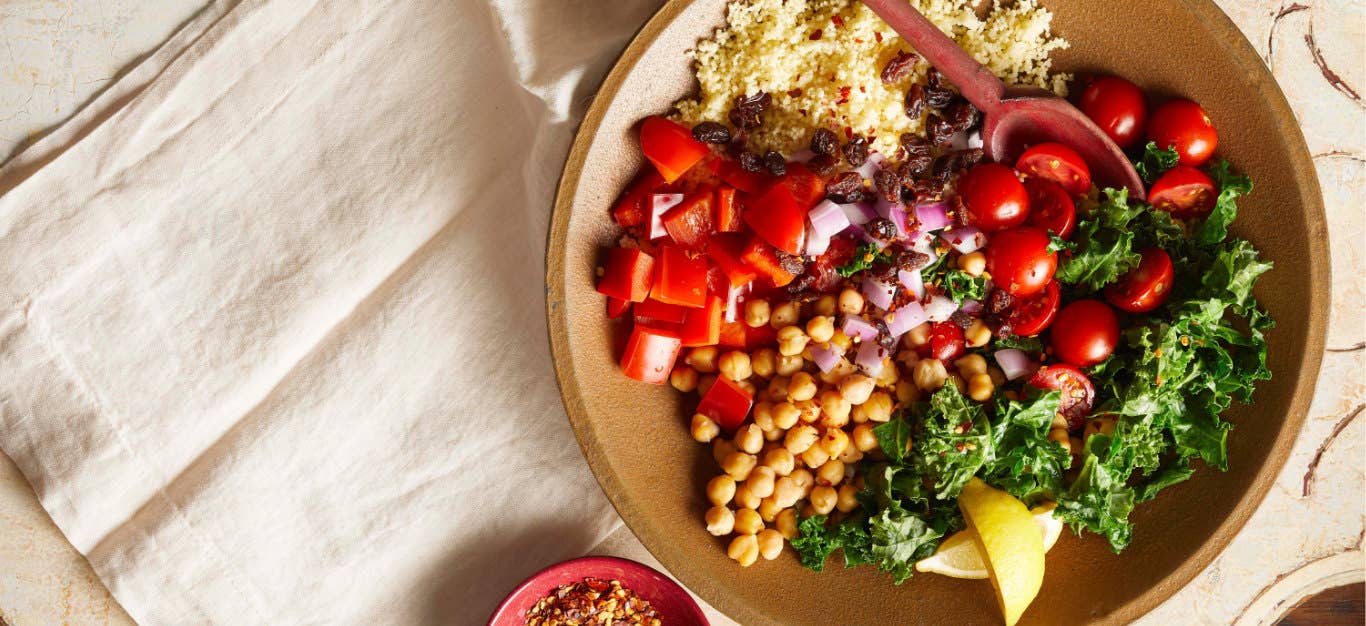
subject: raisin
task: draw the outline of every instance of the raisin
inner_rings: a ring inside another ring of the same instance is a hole
[[[961,329],[965,330],[973,323],[973,318],[961,310],[958,310],[951,314],[949,321]]]
[[[816,281],[816,277],[810,274],[802,274],[789,283],[786,288],[789,294],[800,298],[804,292],[808,291]]]
[[[949,84],[947,80],[945,80],[942,73],[936,67],[930,67],[927,71],[927,81],[930,87],[937,88],[947,88]]]
[[[805,268],[801,257],[791,255],[779,250],[778,253],[780,257],[780,265],[783,270],[790,274],[799,275],[803,273]]]
[[[934,109],[943,109],[952,102],[955,95],[953,91],[944,88],[928,87],[924,91],[925,101],[928,106]]]
[[[839,147],[839,142],[838,138],[834,132],[828,129],[823,128],[815,131],[810,142],[810,148],[816,155],[833,155]]]
[[[771,95],[765,92],[760,92],[752,96],[743,95],[736,98],[734,106],[729,114],[729,119],[734,126],[741,129],[749,129],[758,127],[761,123],[761,115],[770,105],[772,101]]]
[[[904,102],[904,110],[907,117],[913,119],[919,119],[924,110],[926,103],[926,95],[924,89],[918,84],[914,84],[907,90]]]
[[[897,230],[896,226],[891,220],[884,218],[876,218],[867,223],[865,226],[869,235],[880,241],[889,242],[897,236]]]
[[[908,76],[918,61],[918,55],[904,51],[899,51],[897,55],[888,61],[886,65],[883,69],[880,76],[882,82],[889,85],[896,83]]]
[[[1013,303],[1013,297],[1001,289],[993,289],[988,295],[986,305],[987,310],[993,314],[1001,314],[1008,310]]]
[[[845,172],[840,174],[826,187],[827,197],[837,203],[849,203],[858,202],[866,199],[866,193],[864,189],[862,177],[856,172]]]
[[[763,155],[763,164],[768,171],[775,176],[783,176],[786,172],[786,159],[779,153],[775,151],[769,151]]]
[[[908,158],[903,164],[904,174],[909,178],[917,178],[922,177],[929,173],[934,159],[928,155],[916,155]]]
[[[976,108],[964,99],[960,97],[955,97],[951,103],[944,109],[945,118],[954,127],[955,131],[964,131],[973,126],[976,122],[978,117]]]
[[[763,159],[752,152],[746,151],[740,154],[739,159],[741,167],[744,171],[757,173],[764,170],[764,166]]]
[[[908,156],[930,156],[932,146],[926,139],[916,134],[910,133],[905,133],[900,136],[899,141],[901,148],[906,151]]]
[[[858,167],[864,164],[868,160],[869,149],[867,139],[860,135],[855,135],[851,139],[843,148],[843,153],[848,164],[853,167]]]
[[[879,346],[890,352],[894,350],[897,338],[892,336],[889,329],[884,321],[879,319],[875,323],[878,333],[876,340]]]
[[[874,173],[873,179],[875,186],[882,198],[889,202],[898,202],[901,194],[901,183],[900,178],[893,170],[879,170]]]
[[[906,249],[899,249],[893,258],[893,262],[897,269],[909,271],[917,271],[928,265],[929,261],[929,255],[914,250]]]
[[[943,147],[949,145],[952,139],[952,135],[956,132],[949,121],[937,115],[930,115],[927,119],[926,126],[929,141],[938,146]]]
[[[979,148],[970,148],[946,153],[936,160],[933,167],[932,176],[939,180],[946,180],[956,172],[973,167],[983,159],[983,151]]]
[[[728,128],[716,122],[704,121],[693,127],[692,132],[694,139],[701,142],[711,144],[725,144],[731,142],[731,134]]]
[[[837,164],[835,157],[827,154],[817,154],[807,163],[807,167],[814,173],[820,176],[828,176],[833,172]]]

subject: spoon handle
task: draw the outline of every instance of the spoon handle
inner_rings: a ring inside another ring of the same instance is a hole
[[[955,42],[941,31],[906,0],[862,0],[864,4],[881,18],[914,47],[917,52],[951,81],[968,101],[983,112],[990,112],[1004,95],[1005,87],[1002,81],[974,59]]]

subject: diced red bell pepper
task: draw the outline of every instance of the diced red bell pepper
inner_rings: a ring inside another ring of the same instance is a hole
[[[778,183],[788,188],[797,202],[799,209],[808,210],[825,198],[825,185],[823,179],[809,170],[804,164],[794,162],[788,164],[784,175],[778,179]]]
[[[631,302],[639,302],[645,299],[651,290],[655,259],[649,255],[637,249],[627,248],[608,248],[603,265],[603,273],[597,284],[597,291],[605,295]]]
[[[777,331],[770,325],[765,324],[756,328],[746,325],[746,335],[745,348],[752,351],[764,347],[772,347],[776,342]]]
[[[717,173],[718,177],[728,184],[745,193],[750,194],[758,193],[767,184],[771,177],[763,172],[750,172],[743,169],[735,160],[721,160]]]
[[[796,278],[796,274],[783,267],[782,259],[773,247],[757,239],[751,239],[742,253],[741,257],[742,261],[759,273],[769,279],[775,287],[781,287],[786,285]]]
[[[630,301],[614,297],[609,296],[607,300],[607,317],[610,319],[616,319],[622,317],[630,308],[632,304]]]
[[[681,348],[681,340],[676,332],[648,327],[640,324],[636,324],[628,340],[621,362],[623,373],[628,377],[651,384],[662,384],[667,381]]]
[[[806,212],[801,208],[788,187],[782,184],[775,184],[759,197],[747,200],[743,221],[750,226],[759,237],[776,247],[790,254],[797,255],[802,253],[805,240]]]
[[[689,129],[664,117],[649,117],[642,124],[640,131],[640,140],[642,152],[655,167],[666,182],[672,183],[711,152],[707,145],[694,139]]]
[[[699,250],[703,248],[708,238],[716,232],[714,220],[715,193],[713,189],[706,187],[687,195],[682,203],[663,214],[662,219],[664,227],[674,242],[690,250]]]
[[[747,325],[743,322],[737,321],[735,322],[723,322],[721,326],[718,344],[722,346],[747,349]]]
[[[637,226],[645,223],[649,215],[651,194],[664,190],[665,183],[662,177],[654,169],[645,169],[634,181],[613,207],[613,217],[617,224],[623,227]]]
[[[685,309],[686,315],[679,329],[679,333],[684,347],[691,347],[715,345],[719,342],[722,322],[723,302],[722,298],[714,295],[707,296],[706,305],[700,309]]]
[[[739,321],[742,317],[744,304],[748,299],[752,290],[751,284],[739,285],[741,286],[729,285],[725,293],[725,302],[723,319],[728,322]]]
[[[681,193],[656,193],[648,196],[646,214],[647,228],[646,233],[649,240],[653,241],[669,236],[668,231],[665,226],[663,216],[671,210],[684,202],[686,196]]]
[[[635,306],[635,319],[637,323],[641,323],[658,328],[668,328],[668,325],[683,323],[689,309],[677,305],[664,303],[650,297]]]
[[[659,260],[655,264],[655,275],[650,297],[661,302],[693,308],[700,308],[704,306],[707,293],[708,266],[705,258],[700,256],[693,257],[680,248],[672,246],[661,246]]]
[[[755,269],[741,259],[741,255],[745,252],[746,240],[743,235],[728,233],[719,233],[711,238],[706,253],[726,275],[733,286],[745,285],[751,283],[757,276]]]
[[[736,188],[728,186],[722,186],[716,190],[716,211],[715,222],[716,230],[722,232],[740,232],[743,227],[741,216],[741,206],[738,202]]]
[[[723,377],[719,377],[702,398],[696,411],[711,418],[727,432],[733,432],[742,424],[749,413],[753,403],[753,395],[737,384]]]

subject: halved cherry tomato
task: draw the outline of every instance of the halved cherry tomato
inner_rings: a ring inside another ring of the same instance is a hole
[[[636,380],[652,384],[663,384],[668,378],[681,347],[681,340],[677,333],[668,330],[658,329],[636,324],[628,340],[621,362],[621,367],[625,375]]]
[[[1025,181],[1025,187],[1029,195],[1031,207],[1027,223],[1051,232],[1061,238],[1069,239],[1075,229],[1077,219],[1075,203],[1070,195],[1060,186],[1053,182],[1039,178],[1032,178]]]
[[[1211,178],[1202,172],[1192,167],[1178,165],[1165,172],[1152,186],[1148,196],[1150,203],[1156,208],[1171,213],[1175,217],[1186,219],[1200,217],[1209,213],[1217,202],[1217,191]]]
[[[609,296],[607,300],[607,317],[610,319],[617,319],[623,316],[630,308],[632,304],[631,301]]]
[[[1091,176],[1088,165],[1075,150],[1063,144],[1055,142],[1046,142],[1034,146],[1025,151],[1016,162],[1016,169],[1029,178],[1036,178],[1053,181],[1074,196],[1084,195],[1091,189]]]
[[[1057,281],[1049,281],[1042,292],[1026,298],[1018,298],[1007,312],[1005,322],[1010,328],[1012,334],[1026,337],[1037,335],[1051,325],[1059,309],[1060,299],[1060,288]]]
[[[747,265],[753,268],[761,275],[769,279],[773,286],[782,287],[794,280],[797,274],[793,271],[795,267],[790,268],[785,266],[780,253],[771,246],[757,238],[750,240],[742,253],[741,258]]]
[[[694,139],[689,129],[668,119],[656,116],[645,119],[640,128],[640,140],[642,152],[655,167],[666,183],[672,183],[711,152],[707,145]]]
[[[685,317],[679,328],[680,338],[684,347],[691,347],[716,345],[720,340],[724,302],[721,297],[714,295],[709,295],[703,308],[699,309],[685,309]]]
[[[719,163],[717,176],[726,183],[747,194],[754,194],[760,192],[772,177],[764,172],[751,172],[743,169],[738,162],[723,158]]]
[[[953,361],[965,353],[965,343],[964,334],[961,328],[952,322],[939,322],[932,325],[929,340],[931,357],[946,363]]]
[[[1147,108],[1144,96],[1140,89],[1132,83],[1122,78],[1111,76],[1102,76],[1094,79],[1083,91],[1078,102],[1079,108],[1122,148],[1132,147],[1143,134],[1147,118]]]
[[[679,245],[690,250],[700,250],[710,236],[716,232],[714,221],[715,191],[709,187],[704,187],[687,195],[682,203],[663,214],[662,221],[665,229],[673,241]]]
[[[733,432],[742,424],[749,413],[753,403],[753,396],[738,384],[723,377],[718,377],[703,397],[696,411],[711,418],[726,432]]]
[[[600,293],[630,302],[641,302],[649,295],[652,285],[655,259],[641,250],[630,248],[608,248],[603,265],[603,274],[599,279],[596,290]]]
[[[1057,315],[1051,329],[1050,342],[1054,355],[1064,362],[1080,367],[1086,367],[1102,362],[1112,354],[1119,340],[1119,322],[1112,308],[1097,300],[1086,299],[1076,301],[1061,309]]]
[[[743,227],[741,219],[741,206],[738,202],[736,188],[728,186],[721,186],[716,193],[716,209],[715,222],[716,230],[720,232],[740,232]]]
[[[712,237],[707,246],[707,254],[726,275],[731,285],[736,286],[745,285],[753,282],[757,275],[756,269],[742,259],[748,241],[745,236],[735,233],[719,233]]]
[[[959,194],[968,212],[971,223],[985,231],[997,231],[1020,225],[1024,222],[1029,211],[1029,198],[1027,192],[1014,171],[1003,165],[995,163],[985,163],[973,167],[961,176],[957,184]]]
[[[636,322],[657,328],[668,328],[672,325],[684,323],[687,313],[691,309],[677,305],[664,303],[654,299],[646,299],[637,305],[634,312]]]
[[[1106,300],[1115,307],[1128,312],[1145,312],[1153,310],[1165,302],[1170,295],[1174,282],[1174,266],[1168,254],[1160,248],[1150,248],[1143,251],[1141,263],[1105,290]]]
[[[654,283],[650,291],[650,297],[665,303],[694,308],[704,307],[707,292],[708,267],[705,258],[691,256],[682,249],[672,246],[661,246],[659,259],[655,264]]]
[[[1025,297],[1041,292],[1052,278],[1057,265],[1057,254],[1048,250],[1051,239],[1044,230],[1033,227],[1018,227],[995,234],[988,242],[986,249],[987,268],[997,286],[1016,297]]]
[[[1179,156],[1179,165],[1198,166],[1207,161],[1215,151],[1218,141],[1217,133],[1209,117],[1201,106],[1190,100],[1180,99],[1164,103],[1154,111],[1148,126],[1148,137],[1162,149],[1174,146]]]
[[[786,173],[777,179],[777,183],[787,187],[796,201],[800,209],[806,211],[825,198],[825,185],[823,179],[812,172],[804,164],[793,162],[786,165]]]
[[[613,208],[613,217],[617,224],[623,227],[637,226],[645,223],[649,215],[651,194],[664,190],[665,184],[664,179],[654,169],[647,169],[641,173],[620,198]]]
[[[754,231],[758,236],[779,249],[794,255],[801,254],[805,240],[805,213],[786,185],[775,184],[762,195],[747,202],[743,219]]]
[[[1059,412],[1066,420],[1070,431],[1080,431],[1084,426],[1086,417],[1090,412],[1094,404],[1095,392],[1094,386],[1086,375],[1074,366],[1063,364],[1056,364],[1043,367],[1037,371],[1029,381],[1029,385],[1042,389],[1062,391]]]

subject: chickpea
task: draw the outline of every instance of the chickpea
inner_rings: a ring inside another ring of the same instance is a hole
[[[835,331],[833,320],[831,317],[824,315],[819,315],[810,319],[807,323],[806,328],[806,332],[812,341],[822,344],[828,342],[833,338]]]
[[[874,431],[873,425],[869,423],[857,424],[853,430],[851,438],[855,448],[863,452],[869,452],[879,448],[879,443]]]
[[[777,403],[787,399],[787,387],[789,380],[786,375],[781,375],[771,378],[766,389],[773,402]]]
[[[1066,429],[1053,428],[1049,432],[1048,439],[1057,443],[1070,453],[1072,451],[1071,440]]]
[[[756,538],[760,555],[766,560],[775,560],[781,553],[784,546],[784,537],[779,531],[772,529],[766,529],[757,534]]]
[[[857,368],[845,358],[841,357],[839,361],[827,372],[820,373],[819,377],[821,381],[828,384],[837,385],[845,379],[856,372]]]
[[[716,360],[718,352],[715,346],[694,347],[685,359],[685,363],[697,371],[703,373],[711,373],[716,371]]]
[[[699,376],[697,371],[686,365],[682,365],[674,368],[670,375],[670,384],[676,389],[681,392],[686,393],[696,390],[698,385]]]
[[[737,450],[734,445],[730,440],[723,438],[716,438],[713,443],[713,457],[717,464],[721,465],[725,458]]]
[[[740,508],[735,513],[735,527],[734,531],[738,533],[752,535],[763,529],[764,525],[761,517],[754,508]]]
[[[735,519],[733,512],[724,506],[715,506],[707,510],[705,516],[706,528],[709,533],[715,536],[724,536],[733,533]]]
[[[899,380],[895,388],[895,393],[897,401],[904,405],[908,405],[917,401],[920,396],[920,390],[911,380]]]
[[[739,508],[757,508],[761,502],[761,498],[753,493],[749,490],[747,481],[738,485],[735,493],[734,502],[735,506]]]
[[[815,469],[826,463],[830,457],[829,453],[823,448],[817,445],[813,445],[800,455],[804,465],[808,468]]]
[[[884,358],[881,369],[875,379],[875,384],[880,387],[893,387],[900,378],[900,374],[898,369],[890,358]]]
[[[700,376],[697,388],[697,391],[699,395],[705,396],[717,379],[717,376],[713,374],[705,374],[707,375]]]
[[[757,389],[754,384],[747,380],[741,380],[734,383],[737,387],[743,390],[753,398],[757,394]]]
[[[931,392],[939,389],[946,381],[948,377],[947,371],[942,362],[937,359],[924,359],[917,364],[911,377],[921,390]]]
[[[765,452],[762,461],[763,466],[772,470],[776,476],[785,476],[791,473],[795,466],[795,458],[793,454],[785,448],[780,447]]]
[[[755,403],[752,411],[753,423],[759,427],[764,432],[770,431],[776,428],[773,423],[773,418],[772,414],[773,404],[767,401],[760,401]]]
[[[721,468],[735,480],[740,481],[746,479],[757,463],[757,459],[754,455],[745,453],[737,450],[731,453],[724,458],[721,464]]]
[[[752,470],[745,483],[750,493],[760,498],[766,498],[772,495],[776,478],[776,474],[773,469],[765,466],[758,466]]]
[[[779,355],[775,371],[782,376],[789,377],[803,369],[804,365],[804,361],[800,355]]]
[[[970,354],[960,358],[954,362],[958,371],[962,376],[970,378],[973,374],[986,374],[987,364],[985,358],[978,354]]]
[[[756,509],[762,519],[766,524],[773,523],[778,515],[784,509],[778,506],[776,498],[771,496],[762,499],[757,509]]]
[[[829,344],[843,353],[847,353],[852,345],[852,339],[847,335],[840,331],[835,331],[829,341]]]
[[[850,441],[848,436],[844,431],[837,428],[833,428],[825,430],[817,444],[817,445],[826,452],[828,456],[833,457],[839,456],[849,445]]]
[[[721,356],[718,365],[719,373],[729,380],[738,381],[748,379],[752,374],[750,357],[747,353],[740,351],[731,351]]]
[[[751,455],[756,454],[762,449],[763,441],[762,430],[755,424],[751,423],[744,426],[738,430],[734,438],[737,449]]]
[[[795,455],[799,455],[805,452],[815,444],[819,437],[817,429],[809,425],[803,424],[794,427],[787,431],[784,442],[785,448],[791,453]]]
[[[762,299],[752,299],[747,302],[745,306],[744,316],[746,325],[753,328],[761,327],[769,323],[771,310],[770,302]]]
[[[852,405],[859,405],[866,402],[877,386],[874,380],[862,374],[852,374],[842,380],[839,384],[839,390],[843,397]]]
[[[743,534],[734,538],[727,548],[727,555],[738,563],[743,567],[747,567],[752,565],[759,559],[759,551],[757,538],[751,534]]]
[[[1002,370],[994,365],[988,366],[987,372],[995,386],[999,387],[1005,384],[1007,380]]]
[[[968,396],[979,402],[984,402],[990,399],[994,392],[994,385],[991,380],[989,375],[985,373],[980,373],[972,375],[968,382]]]
[[[904,349],[897,352],[895,362],[899,364],[909,372],[921,359],[919,355],[915,350]]]
[[[751,368],[754,374],[763,378],[768,378],[772,377],[775,371],[777,359],[777,355],[776,351],[770,348],[766,348],[756,351],[751,357]]]
[[[794,302],[784,302],[773,309],[770,318],[770,325],[776,329],[781,329],[796,324],[800,315],[800,309],[798,304]]]
[[[817,386],[812,376],[805,372],[797,372],[790,377],[788,388],[788,400],[795,402],[799,402],[811,400],[815,395],[817,390]]]
[[[813,400],[803,400],[794,402],[794,406],[799,410],[799,420],[804,423],[809,424],[813,424],[819,419],[821,412],[819,405]]]
[[[847,467],[851,467],[863,459],[864,453],[854,446],[851,441],[851,445],[847,445],[841,453],[834,458],[844,463]]]
[[[772,496],[778,506],[786,508],[795,505],[803,496],[803,489],[797,479],[789,475],[779,478],[775,483],[775,490]]]
[[[788,476],[796,480],[801,489],[802,497],[806,497],[810,494],[811,490],[814,486],[814,476],[807,468],[797,468]]]
[[[722,474],[709,481],[706,487],[706,493],[709,501],[716,506],[723,506],[729,503],[733,498],[736,492],[737,484],[733,478],[726,474]]]
[[[958,258],[958,267],[966,273],[974,277],[981,276],[986,267],[986,261],[985,256],[981,251],[976,251],[971,253],[963,255]]]
[[[1094,417],[1087,420],[1085,427],[1083,439],[1088,439],[1093,435],[1099,434],[1108,436],[1113,434],[1116,426],[1116,420],[1112,417]]]
[[[838,498],[837,490],[833,487],[824,485],[820,485],[813,488],[809,498],[810,503],[816,513],[823,515],[829,514],[835,508]]]
[[[990,327],[981,319],[976,319],[970,325],[964,333],[966,347],[980,347],[985,345],[990,341],[992,334]]]
[[[788,508],[779,513],[775,521],[776,530],[789,540],[798,536],[797,516],[795,509]]]
[[[805,349],[810,339],[806,334],[801,327],[793,325],[784,327],[777,332],[777,338],[779,349],[779,353],[784,356],[800,356]]]
[[[926,345],[929,341],[931,327],[931,323],[926,322],[909,330],[903,337],[903,341],[907,347],[916,348]]]
[[[946,384],[952,384],[957,389],[960,394],[966,394],[967,390],[967,384],[963,377],[956,372],[947,374]]]
[[[800,416],[800,412],[793,403],[786,401],[777,403],[773,408],[772,413],[773,423],[776,428],[782,430],[786,430],[791,428],[796,425]]]
[[[839,460],[831,459],[817,469],[816,474],[816,478],[817,484],[826,485],[838,485],[843,481],[845,473],[845,464]]]
[[[763,431],[763,438],[766,443],[780,442],[785,436],[785,431],[777,428],[770,429],[772,430]]]
[[[866,402],[855,407],[852,412],[851,418],[855,423],[872,422],[886,422],[890,420],[892,412],[893,402],[891,396],[885,392],[879,391],[872,394]]]
[[[1049,429],[1062,429],[1067,430],[1069,426],[1068,422],[1064,414],[1060,411],[1055,413]]]
[[[838,308],[839,312],[847,315],[856,315],[862,312],[864,305],[864,297],[857,290],[850,288],[846,288],[838,295]]]
[[[820,393],[818,400],[821,409],[820,426],[827,428],[840,428],[848,423],[852,406],[838,390],[827,390]]]
[[[712,441],[720,434],[720,427],[716,422],[707,416],[699,413],[694,415],[691,421],[690,431],[693,438],[700,443],[707,443]]]
[[[859,506],[857,495],[860,490],[851,484],[844,484],[838,488],[837,492],[836,509],[845,513],[851,512]]]
[[[837,299],[832,295],[825,295],[817,299],[813,308],[816,315],[831,317],[835,315],[837,311]]]

